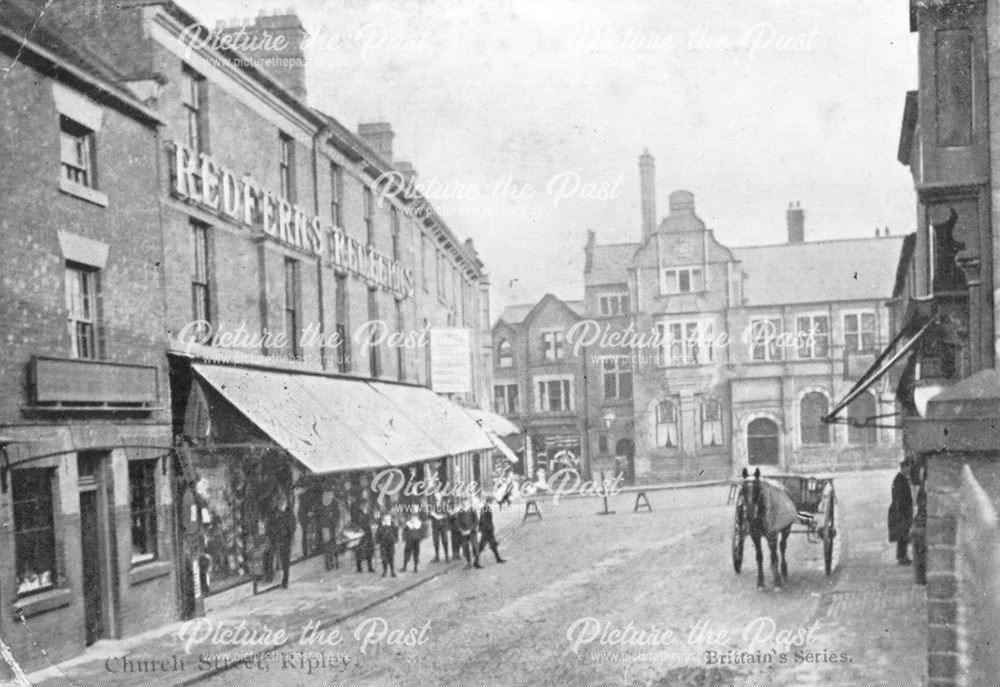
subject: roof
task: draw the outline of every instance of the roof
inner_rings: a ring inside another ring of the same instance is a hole
[[[584,275],[587,286],[593,285],[621,283],[626,281],[626,273],[640,244],[636,243],[621,243],[617,244],[594,245],[590,270]]]
[[[521,324],[538,304],[538,302],[526,304],[514,304],[506,306],[502,312],[499,319],[511,325]],[[566,300],[558,299],[571,310],[578,315],[582,317],[585,313],[584,302],[581,300]]]
[[[902,236],[894,236],[793,243],[766,246],[738,247],[732,249],[747,276],[744,285],[745,305],[755,306],[881,299],[891,299],[903,240]]]

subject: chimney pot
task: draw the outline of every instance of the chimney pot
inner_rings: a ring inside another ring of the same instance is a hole
[[[645,243],[656,231],[656,203],[655,180],[655,160],[646,147],[639,159],[642,228],[642,239]]]
[[[791,203],[786,213],[787,223],[788,243],[800,243],[804,242],[804,211],[801,207],[801,203],[798,201]]]

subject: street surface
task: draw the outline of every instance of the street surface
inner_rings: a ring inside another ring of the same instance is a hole
[[[209,685],[545,685],[919,685],[924,671],[924,589],[912,585],[912,570],[898,568],[885,536],[885,513],[892,473],[868,472],[836,477],[839,526],[838,566],[831,579],[822,572],[821,545],[807,543],[805,535],[793,534],[788,547],[790,578],[782,591],[774,591],[769,568],[766,592],[755,589],[756,568],[749,539],[743,573],[735,575],[729,555],[734,506],[726,505],[726,486],[649,492],[653,513],[632,513],[633,496],[623,494],[612,499],[613,515],[597,515],[599,500],[578,499],[542,504],[543,520],[520,525],[500,547],[509,562],[499,566],[486,550],[482,570],[454,569],[340,624],[322,623],[319,634],[301,631],[313,618],[301,613],[288,616],[285,626],[292,642],[240,666],[207,678]],[[190,677],[201,653],[202,669],[246,652],[202,642],[187,657]]]

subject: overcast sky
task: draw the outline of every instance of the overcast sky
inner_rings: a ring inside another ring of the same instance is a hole
[[[904,0],[389,0],[301,0],[293,5],[314,41],[307,51],[309,101],[353,128],[361,121],[390,121],[396,133],[395,157],[412,161],[433,203],[460,238],[472,237],[492,277],[494,317],[505,304],[535,300],[548,291],[568,300],[582,296],[583,247],[587,229],[595,229],[600,243],[636,241],[640,231],[638,157],[646,147],[656,159],[658,217],[667,214],[667,194],[682,187],[695,193],[697,214],[730,246],[785,241],[785,209],[793,199],[806,209],[806,239],[872,236],[876,227],[889,226],[895,235],[914,230],[915,203],[910,177],[895,158],[906,90],[916,88],[916,38],[908,32],[908,3]],[[290,0],[180,0],[206,24],[289,7]]]

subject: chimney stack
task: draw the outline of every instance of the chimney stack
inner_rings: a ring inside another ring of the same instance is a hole
[[[800,243],[804,242],[804,211],[801,207],[801,203],[797,201],[793,203],[790,203],[787,212],[787,221],[788,243]]]
[[[653,157],[649,153],[648,149],[645,149],[639,159],[642,225],[642,242],[646,241],[656,232],[655,162]]]
[[[370,122],[358,124],[358,134],[383,160],[391,164],[393,161],[393,150],[392,143],[394,136],[390,123],[386,122]]]
[[[267,15],[263,10],[253,21],[233,20],[219,23],[216,30],[223,36],[232,36],[233,47],[302,101],[306,102],[305,55],[303,51],[303,42],[308,35],[294,9],[290,8]]]

